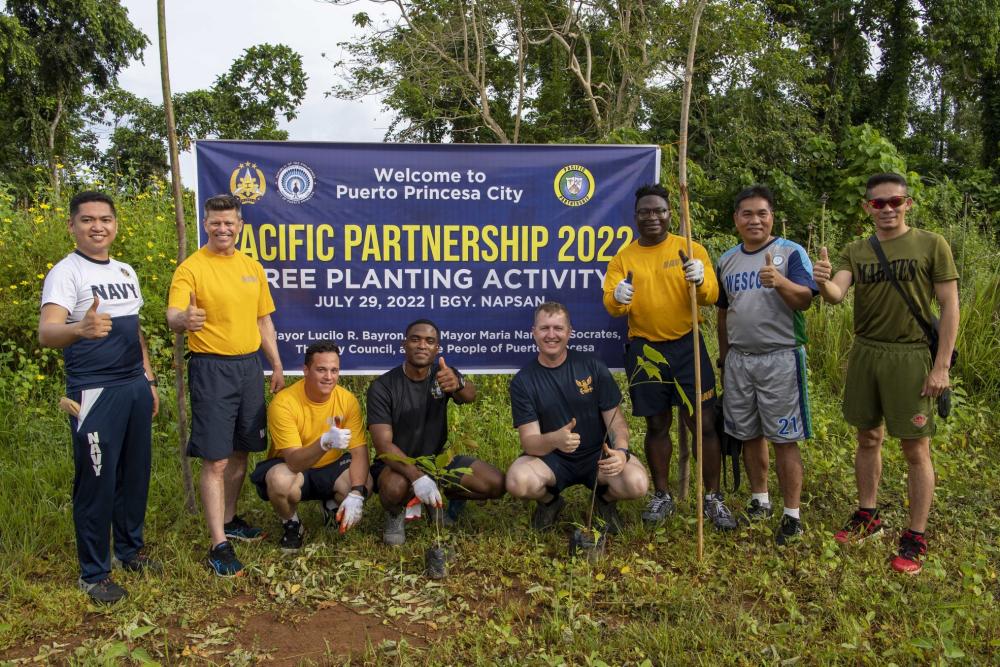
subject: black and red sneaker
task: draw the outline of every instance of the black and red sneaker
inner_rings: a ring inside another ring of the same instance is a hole
[[[841,543],[856,542],[862,542],[872,537],[881,535],[883,529],[878,510],[871,512],[858,509],[842,529],[835,533],[835,540]]]
[[[922,569],[922,560],[927,551],[927,544],[923,535],[918,535],[908,529],[901,534],[898,555],[892,558],[891,565],[895,571],[913,575],[919,574]]]

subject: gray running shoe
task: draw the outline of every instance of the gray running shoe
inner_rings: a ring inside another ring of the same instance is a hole
[[[745,517],[748,522],[753,522],[758,520],[771,518],[773,515],[773,510],[770,503],[765,504],[756,499],[752,499],[747,507],[745,511]]]
[[[777,546],[783,546],[799,540],[803,533],[803,529],[800,520],[784,513],[774,536]]]
[[[565,499],[561,495],[556,497],[547,504],[537,501],[535,510],[531,519],[531,527],[537,531],[545,531],[551,529],[555,524],[560,514],[566,503]]]
[[[645,510],[642,512],[642,521],[650,523],[657,523],[662,521],[667,517],[673,514],[675,510],[675,504],[669,492],[663,491],[657,491],[650,499]]]
[[[392,546],[398,546],[405,543],[405,515],[402,510],[395,513],[385,511],[385,522],[383,532],[383,540],[384,544]]]
[[[724,497],[720,492],[716,491],[706,496],[704,503],[704,516],[712,521],[717,530],[728,531],[737,528],[737,523],[731,512],[724,503]]]
[[[616,501],[605,501],[599,493],[596,498],[595,509],[597,517],[599,517],[603,523],[602,531],[609,534],[616,535],[620,533],[623,527],[623,522],[617,510]]]
[[[92,601],[102,604],[115,604],[127,595],[126,591],[117,584],[109,577],[100,581],[92,583],[85,582],[82,578],[78,579],[78,586],[80,590],[88,594]]]

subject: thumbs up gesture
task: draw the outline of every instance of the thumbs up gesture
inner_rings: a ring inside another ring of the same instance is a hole
[[[767,288],[774,288],[784,277],[782,273],[774,266],[772,256],[769,252],[765,254],[765,266],[759,271],[759,278],[762,285]]]
[[[611,477],[620,474],[623,470],[627,462],[627,456],[624,451],[609,448],[606,440],[602,445],[603,451],[603,455],[598,464],[600,472],[606,477]]]
[[[556,449],[560,450],[566,453],[571,453],[579,447],[581,440],[579,433],[572,432],[576,425],[576,420],[574,416],[570,422],[556,432],[556,441],[555,445]]]
[[[91,307],[87,310],[84,316],[79,323],[79,334],[81,338],[88,339],[100,339],[108,336],[112,328],[112,321],[110,316],[106,313],[98,313],[97,310],[100,302],[99,298],[95,293]]]
[[[448,366],[443,356],[438,358],[439,369],[437,371],[435,378],[442,391],[449,394],[461,390],[464,386],[464,381],[460,379],[459,374],[453,369]]]
[[[198,307],[195,292],[190,292],[190,303],[184,314],[184,325],[186,330],[190,332],[200,331],[204,326],[206,319],[206,311]]]
[[[832,273],[832,266],[829,260],[828,251],[827,247],[821,247],[819,259],[813,266],[813,277],[818,286],[826,283],[830,280]]]

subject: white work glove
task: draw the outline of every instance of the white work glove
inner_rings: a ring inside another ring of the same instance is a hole
[[[336,518],[340,525],[339,532],[343,533],[356,524],[361,518],[364,499],[360,493],[356,491],[352,491],[343,500],[337,513]]]
[[[439,508],[443,506],[442,496],[434,480],[427,475],[424,475],[413,481],[412,485],[415,494],[421,502],[429,506]]]
[[[704,282],[704,266],[701,260],[693,258],[690,258],[682,265],[685,273],[685,279],[689,282],[699,286]]]
[[[634,291],[634,286],[624,278],[616,285],[614,292],[614,297],[617,302],[624,305],[630,304],[632,300]]]
[[[348,448],[351,438],[351,429],[340,429],[336,420],[327,432],[323,433],[320,439],[320,446],[323,451],[329,451],[332,449],[337,449],[344,450]]]

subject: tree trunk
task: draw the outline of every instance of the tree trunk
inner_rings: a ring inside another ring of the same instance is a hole
[[[63,98],[60,93],[57,97],[57,104],[55,116],[49,126],[47,141],[49,163],[50,177],[50,183],[53,193],[53,198],[58,201],[60,193],[60,184],[58,170],[58,162],[55,153],[55,141],[57,130],[64,108]]]
[[[178,267],[186,257],[186,229],[185,225],[177,140],[169,77],[165,11],[165,0],[157,0],[158,31],[162,89],[168,140],[173,195],[175,210],[175,221],[178,241],[177,252],[177,261]],[[188,435],[187,402],[184,369],[184,335],[176,332],[173,351],[178,420],[177,425],[179,444],[179,455],[183,478],[186,508],[192,514],[196,512],[192,474],[186,451]]]

